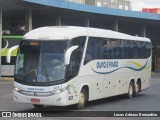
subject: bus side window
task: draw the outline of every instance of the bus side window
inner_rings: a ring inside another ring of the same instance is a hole
[[[78,76],[79,69],[81,64],[82,56],[84,48],[85,41],[86,37],[77,37],[79,38],[74,38],[71,43],[71,46],[77,45],[79,46],[78,49],[75,50],[72,54],[70,59],[70,63],[71,64],[67,65],[66,72],[66,79],[69,80],[76,76],[77,74]]]
[[[139,41],[133,41],[131,42],[132,44],[131,50],[132,52],[132,59],[136,59],[140,58],[140,54],[139,49],[140,45]]]
[[[131,42],[129,41],[124,40],[126,41],[125,48],[124,47],[125,51],[125,59],[131,59]]]
[[[121,40],[117,39],[119,40],[116,40],[115,52],[116,58],[117,59],[121,59],[122,55],[121,44]]]
[[[141,55],[140,57],[140,50],[141,46],[140,45],[140,41],[136,41],[136,52],[137,52],[136,56],[137,54],[136,58],[139,59],[140,59]]]
[[[126,56],[127,49],[126,51],[127,47],[127,41],[126,40],[122,40],[121,45],[121,50],[122,54],[121,52],[122,57],[120,58],[125,59],[126,59],[127,54]]]
[[[151,44],[147,42],[144,44],[146,44],[145,49],[145,54],[146,52],[145,57],[146,58],[148,58],[151,54]]]
[[[103,54],[104,48],[103,48],[105,43],[104,38],[97,38],[100,40],[97,40],[98,47],[97,48],[97,59],[103,59]]]
[[[136,57],[135,56],[136,52],[135,48],[136,48],[135,42],[131,41],[131,59],[135,59]]]
[[[105,41],[104,39],[103,50],[102,51],[103,55],[103,59],[110,59],[110,41],[111,40],[107,39]]]
[[[84,64],[84,65],[93,60],[97,58],[97,56],[98,50],[97,52],[98,45],[96,40],[95,39],[95,38],[90,37],[88,41],[88,43],[85,57]]]
[[[110,50],[111,54],[110,59],[121,59],[122,55],[120,54],[122,54],[121,47],[121,40],[117,39],[111,39],[111,46],[110,44],[111,52]]]
[[[140,47],[139,52],[140,50],[140,58],[144,59],[145,57],[145,42],[140,42]]]
[[[84,64],[84,65],[91,61],[95,59],[103,59],[104,57],[107,53],[106,54],[105,38],[91,37],[90,37],[88,41],[88,43],[85,57]]]

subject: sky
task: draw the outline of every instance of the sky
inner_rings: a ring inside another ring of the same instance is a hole
[[[132,10],[137,11],[141,11],[142,8],[160,8],[160,0],[130,0],[132,5]]]

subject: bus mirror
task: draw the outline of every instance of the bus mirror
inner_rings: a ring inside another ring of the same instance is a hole
[[[65,65],[69,65],[70,61],[70,59],[72,52],[78,48],[78,46],[73,46],[71,47],[66,51],[65,56],[65,61],[64,59]]]
[[[19,45],[17,45],[12,47],[8,50],[6,58],[6,62],[9,63],[10,63],[11,59],[11,54],[15,49],[19,48]]]

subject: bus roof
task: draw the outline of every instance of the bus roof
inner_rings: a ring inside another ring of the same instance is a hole
[[[61,40],[68,39],[70,40],[76,37],[81,36],[101,37],[107,38],[120,39],[133,40],[146,41],[150,42],[150,40],[148,38],[133,36],[122,33],[117,32],[109,30],[100,29],[96,28],[83,27],[69,26],[51,26],[49,27],[43,27],[35,29],[31,31],[24,35],[24,39],[29,40],[27,39],[36,40]]]

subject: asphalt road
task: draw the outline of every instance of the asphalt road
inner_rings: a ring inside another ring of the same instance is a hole
[[[153,74],[152,76],[152,80],[150,88],[140,93],[140,96],[131,98],[132,99],[126,99],[124,95],[108,98],[100,100],[93,101],[88,103],[85,109],[82,110],[85,111],[160,111],[160,74]],[[13,89],[12,82],[10,81],[0,81],[0,111],[24,111],[22,112],[29,111],[38,111],[30,104],[15,103],[13,100],[12,93],[12,87]],[[61,114],[61,112],[65,110],[69,111],[73,110],[74,111],[78,111],[73,107],[75,106],[71,106],[67,107],[46,107],[42,110],[45,111],[49,111],[54,113],[54,111],[61,111],[57,114]],[[113,119],[116,120],[120,120],[117,118]],[[78,120],[82,118],[77,118]],[[92,114],[92,112],[89,113]]]

